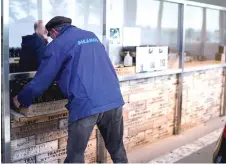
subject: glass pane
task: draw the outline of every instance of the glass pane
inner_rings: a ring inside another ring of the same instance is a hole
[[[103,0],[86,0],[86,4],[88,4],[88,8],[86,9],[88,18],[85,18],[85,21],[89,21],[85,24],[88,24],[83,28],[85,29],[94,32],[99,38],[102,42],[103,26],[103,4]]]
[[[161,44],[165,45],[169,45],[174,47],[175,48],[177,47],[178,29],[178,4],[169,3],[165,2],[167,3],[163,3],[163,12],[162,16],[161,33]]]
[[[103,9],[103,0],[97,0],[95,1],[87,0],[44,0],[41,2],[43,3],[42,12],[43,19],[46,23],[48,21],[55,16],[63,16],[70,17],[72,20],[72,24],[80,28],[88,30],[93,32],[98,36],[101,41],[102,39],[102,29]]]
[[[203,27],[203,18],[204,16],[203,11],[204,11],[202,7],[187,6],[185,13],[185,56],[184,60],[185,64],[184,67],[187,68],[193,67],[195,64],[195,66],[199,66],[200,61],[201,59],[202,61],[204,52],[203,51]]]
[[[37,0],[25,0],[21,1],[17,0],[10,0],[9,3],[9,47],[20,47],[22,39],[22,35],[23,36],[34,33],[34,24],[37,19],[38,15],[37,2]]]
[[[185,25],[186,29],[185,48],[186,53],[185,60],[185,68],[195,67],[199,67],[209,65],[221,64],[223,57],[219,52],[219,46],[222,39],[222,34],[223,32],[222,27],[222,22],[220,22],[221,17],[220,12],[221,11],[206,8],[205,10],[202,8],[198,7],[188,6],[186,13]]]
[[[138,67],[143,68],[141,72],[144,71],[161,71],[166,69],[177,68],[179,67],[179,57],[177,48],[178,28],[178,22],[179,8],[178,4],[174,3],[156,1],[148,0],[124,0],[123,8],[123,12],[124,20],[122,24],[119,23],[114,26],[119,27],[119,31],[122,32],[122,42],[116,43],[110,41],[114,40],[109,36],[109,53],[114,65],[115,64],[124,64],[125,56],[129,57],[129,53],[133,58],[133,64],[137,66],[137,72],[140,72]],[[147,57],[148,62],[143,65],[140,59],[142,58],[140,54],[145,54],[140,51],[146,51],[149,47],[153,47],[153,51],[150,49],[149,53],[153,53],[153,59]],[[110,4],[111,11],[113,7]],[[137,48],[138,46],[142,46],[142,48]],[[135,55],[138,55],[135,53],[139,53],[139,57]],[[108,15],[112,15],[112,11],[111,13]],[[157,56],[154,60],[154,56]]]
[[[204,54],[205,60],[210,60],[215,61],[215,56],[218,51],[218,48],[220,44],[221,40],[222,36],[221,38],[222,33],[220,29],[221,24],[220,23],[220,11],[218,10],[206,9],[206,31],[205,35],[206,39],[205,38]]]
[[[225,46],[226,44],[226,11],[222,11],[223,19],[223,26],[222,24],[223,30],[222,29],[223,32],[223,37],[222,42]]]
[[[179,68],[179,58],[177,42],[178,40],[178,23],[179,9],[179,5],[177,4],[165,2],[163,4],[162,14],[162,18],[160,32],[160,43],[161,45],[165,45],[169,47],[168,62],[168,69],[172,69]]]
[[[156,1],[146,0],[138,0],[131,2],[131,0],[125,0],[124,13],[124,27],[140,27],[140,44],[143,45],[156,45],[157,43],[157,35],[158,17],[160,5],[160,2]]]
[[[83,5],[75,0],[42,0],[42,16],[44,21],[47,22],[52,18],[55,16],[63,16],[70,17],[72,20],[72,24],[75,24],[75,21],[78,22],[83,25],[84,19],[84,13],[83,15],[84,10]],[[77,14],[75,13],[80,12],[80,14],[78,17]],[[76,20],[75,17],[76,15],[77,17],[76,16]]]
[[[186,11],[185,26],[186,30],[185,35],[185,41],[188,43],[201,42],[202,33],[203,17],[203,9],[199,7],[188,6]]]
[[[220,11],[216,10],[208,9],[206,11],[206,42],[215,43],[219,43],[220,41]]]
[[[159,10],[160,2],[153,1],[147,0],[138,0],[137,3],[137,10],[136,15],[137,19],[136,20],[136,24],[137,26],[141,26],[145,27],[147,26],[153,28],[157,28],[158,22],[158,14]],[[151,10],[151,14],[150,16],[150,12]],[[127,7],[129,7],[128,5]]]

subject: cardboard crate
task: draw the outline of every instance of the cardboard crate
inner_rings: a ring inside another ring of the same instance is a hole
[[[176,53],[170,53],[168,56],[168,68],[171,69],[178,69],[179,67],[179,55]]]
[[[39,163],[47,163],[51,161],[58,160],[64,160],[66,157],[66,147],[65,147],[54,151],[46,153],[36,156],[36,162]],[[88,143],[85,153],[85,161],[92,161],[94,162],[96,158],[96,140],[92,140]]]
[[[58,112],[46,115],[37,116],[33,117],[25,117],[24,115],[13,110],[11,110],[12,119],[13,119],[12,123],[12,127],[17,127],[27,125],[33,124],[35,123],[49,121],[58,119],[67,118],[68,116],[68,112],[69,111],[65,110]]]
[[[226,54],[226,46],[224,45],[220,45],[218,49],[218,53],[222,54]]]
[[[48,132],[39,134],[36,135],[36,142],[37,144],[44,143],[50,141],[59,139],[67,136],[68,134],[68,133],[67,129],[62,129],[64,130],[60,130],[52,131]]]
[[[68,127],[68,119],[63,119],[59,120],[59,129],[64,129]]]
[[[116,74],[119,76],[125,76],[132,75],[136,74],[135,70],[135,66],[131,66],[133,67],[125,67],[119,68],[115,68]]]
[[[12,128],[11,133],[11,139],[17,139],[26,137],[39,134],[42,133],[43,133],[56,130],[59,128],[58,120],[54,120],[54,121],[43,122],[27,126],[18,127],[16,128]]]
[[[16,151],[13,153],[12,154],[12,161],[16,161],[24,159],[35,156],[40,154],[45,153],[59,149],[58,148],[58,141],[56,140],[57,141],[53,141],[49,142],[34,146],[34,147],[29,148],[21,150]]]
[[[48,102],[37,104],[33,104],[29,107],[28,108],[24,108],[20,109],[20,113],[24,114],[27,117],[31,117],[43,115],[50,114],[66,110],[65,105],[67,104],[67,100],[60,100],[56,101]]]
[[[35,146],[36,142],[35,141],[35,136],[31,136],[23,138],[14,140],[11,141],[11,149],[13,152],[17,150],[25,149],[30,147]]]
[[[220,61],[223,63],[225,63],[225,56],[226,54],[221,53],[223,54],[220,53],[216,53],[215,58],[215,60]]]
[[[39,163],[49,163],[51,161],[57,160],[62,158],[66,158],[66,148],[61,148],[63,149],[59,149],[48,153],[46,153],[36,156],[36,162]]]
[[[14,162],[15,163],[32,163],[30,164],[36,163],[36,157],[35,156],[25,159]]]

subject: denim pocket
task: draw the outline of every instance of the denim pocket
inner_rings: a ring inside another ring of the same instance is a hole
[[[76,124],[85,128],[86,128],[96,125],[98,117],[98,114],[90,116],[74,121],[69,121],[68,124],[68,129],[69,131],[72,127],[73,129],[73,125]]]

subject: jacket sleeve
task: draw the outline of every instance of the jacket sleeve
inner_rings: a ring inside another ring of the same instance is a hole
[[[57,75],[66,59],[66,53],[62,53],[62,51],[60,52],[59,46],[51,46],[50,48],[49,46],[45,52],[45,57],[41,63],[41,64],[35,76],[31,82],[26,85],[23,89],[18,95],[18,100],[20,103],[22,105],[26,107],[30,106],[33,100],[37,97],[43,94],[43,93],[54,81]]]

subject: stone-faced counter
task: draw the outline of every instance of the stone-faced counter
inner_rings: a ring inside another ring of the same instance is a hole
[[[168,136],[173,135],[174,121],[174,114],[176,106],[177,80],[176,75],[168,75],[166,76],[154,77],[136,80],[126,81],[120,83],[123,96],[126,103],[123,108],[124,122],[124,140],[126,151],[128,152],[136,148],[136,147],[151,143],[157,140],[164,138]],[[108,162],[111,162],[110,157],[108,153]]]
[[[181,126],[182,130],[193,127],[201,123],[203,123],[209,120],[220,116],[220,111],[223,106],[222,104],[223,102],[223,86],[224,82],[223,69],[221,68],[216,68],[218,69],[213,69],[201,71],[191,72],[185,73],[183,78],[184,78],[183,88],[182,115]]]
[[[149,144],[165,137],[173,135],[175,118],[175,113],[177,102],[178,80],[176,74],[168,74],[160,76],[139,78],[140,79],[128,79],[120,82],[121,91],[126,104],[123,106],[124,126],[124,140],[126,151],[129,152],[136,148],[146,144]],[[36,162],[47,163],[62,163],[66,154],[67,128],[67,114],[64,108],[63,111],[58,111],[43,115],[39,111],[38,116],[21,118],[12,117],[11,130],[12,161],[15,162],[32,163]],[[220,116],[220,110],[222,106],[223,86],[224,81],[223,70],[222,68],[216,68],[214,69],[204,70],[185,73],[183,77],[184,81],[183,85],[181,129],[184,130],[192,127],[216,117]],[[91,136],[85,155],[85,159],[87,163],[95,163],[97,159],[97,129],[95,128]],[[110,157],[108,153],[108,162],[111,162]]]

